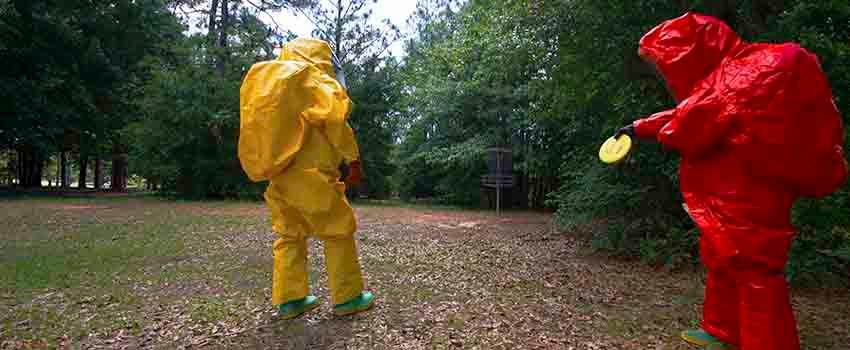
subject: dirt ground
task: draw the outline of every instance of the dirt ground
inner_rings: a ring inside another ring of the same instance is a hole
[[[270,303],[273,234],[263,204],[252,202],[179,202],[145,198],[110,198],[0,199],[0,326],[0,348],[224,349],[690,349],[676,337],[680,330],[698,325],[702,298],[702,272],[697,268],[690,271],[669,271],[591,253],[584,238],[556,230],[549,215],[530,213],[494,213],[382,205],[357,205],[359,222],[358,245],[368,288],[376,293],[378,304],[370,312],[348,317],[333,317],[329,303],[320,241],[311,244],[313,290],[324,305],[298,320],[278,320]],[[850,290],[794,290],[794,304],[804,349],[848,349],[850,334]]]

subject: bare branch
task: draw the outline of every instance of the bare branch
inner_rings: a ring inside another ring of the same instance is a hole
[[[317,30],[327,37],[331,37],[330,36],[327,31],[324,30],[317,22],[313,17],[301,8],[295,7],[296,11],[300,13],[304,16],[313,24],[316,29]]]
[[[244,0],[254,7],[259,11],[269,17],[269,19],[274,23],[275,27],[278,32],[282,33],[282,27],[278,24],[273,15],[268,12],[268,8],[262,7],[260,6],[268,4],[265,0],[261,0],[261,5],[256,5],[253,1],[249,0]]]
[[[190,18],[192,14],[199,13],[203,12],[201,11],[196,10],[188,11],[181,5],[182,6],[176,6],[175,8],[181,12],[182,14],[188,18]]]
[[[386,46],[377,53],[376,54],[378,57],[382,55],[397,41],[398,41],[398,36],[397,38],[390,40]]]
[[[359,50],[354,53],[354,58],[355,60],[359,58],[370,48],[378,41],[382,39],[384,39],[379,35],[372,40],[362,46]],[[385,49],[381,51],[383,52],[387,49]]]
[[[345,10],[343,12],[343,17],[345,17],[349,16],[349,11],[351,8],[351,4],[352,6],[353,2],[352,0],[349,0]]]
[[[335,4],[330,0],[324,0],[327,1],[330,6],[333,7],[337,7],[336,4]]]

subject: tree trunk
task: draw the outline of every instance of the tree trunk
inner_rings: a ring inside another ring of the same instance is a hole
[[[127,181],[127,154],[122,152],[113,154],[112,165],[111,190],[114,192],[122,192],[126,191]]]
[[[60,179],[61,177],[60,187],[64,189],[69,187],[69,179],[67,159],[67,155],[65,151],[60,151]]]
[[[216,69],[220,77],[223,76],[225,72],[228,57],[227,48],[228,44],[227,42],[229,26],[230,26],[230,17],[228,0],[221,0],[221,22],[219,26],[218,41],[218,58],[216,64]]]
[[[189,195],[193,194],[193,185],[194,187],[193,177],[186,175],[184,171],[180,171],[177,178],[176,185],[176,190],[179,194],[184,195]]]
[[[22,169],[24,168],[23,163],[21,163],[21,152],[15,152],[15,186],[20,186],[21,182],[23,171]]]
[[[55,180],[56,187],[59,187],[61,183],[61,162],[57,159],[56,167]]]
[[[94,180],[94,186],[96,190],[101,190],[102,188],[102,169],[103,167],[102,160],[99,155],[95,157]]]
[[[30,186],[33,187],[41,187],[42,185],[41,179],[42,180],[44,161],[44,156],[39,153],[33,153],[33,158],[31,161],[31,165],[32,169],[31,173]]]
[[[335,30],[334,35],[334,47],[332,48],[338,60],[342,60],[343,59],[341,50],[342,46],[342,38],[343,34],[342,29],[343,22],[342,24],[343,7],[342,0],[337,0],[337,14]],[[339,63],[342,64],[342,62]]]
[[[10,187],[12,184],[12,177],[14,160],[12,158],[12,154],[10,151],[7,156],[8,156],[7,161],[7,167],[6,177],[4,180]]]
[[[210,6],[208,22],[208,37],[209,43],[211,48],[215,47],[216,37],[216,32],[217,34],[216,27],[217,24],[216,19],[216,15],[218,8],[219,0],[212,0]]]
[[[33,188],[40,187],[42,178],[44,161],[44,157],[30,147],[26,147],[18,150],[19,160],[19,181],[21,186],[27,188]]]
[[[78,183],[78,189],[85,189],[87,188],[86,184],[87,176],[88,158],[87,155],[80,154],[80,165]]]

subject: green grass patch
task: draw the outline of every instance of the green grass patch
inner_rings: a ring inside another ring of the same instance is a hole
[[[0,236],[0,269],[1,293],[13,293],[18,303],[26,303],[37,293],[46,290],[60,290],[107,289],[132,284],[142,278],[148,278],[157,283],[176,279],[203,272],[189,265],[176,264],[174,268],[158,270],[154,276],[143,276],[144,268],[178,262],[187,255],[186,246],[194,240],[209,236],[210,227],[227,231],[244,224],[242,219],[225,215],[206,216],[202,211],[176,211],[173,205],[155,198],[30,198],[0,201],[4,213],[2,225],[4,233]],[[231,207],[239,204],[213,202],[203,210]]]

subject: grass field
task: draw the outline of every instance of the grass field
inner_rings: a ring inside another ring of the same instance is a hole
[[[272,234],[262,202],[183,202],[136,196],[78,198],[0,198],[0,341],[2,349],[55,348],[176,349],[180,348],[391,349],[689,349],[675,337],[679,330],[697,325],[702,297],[702,274],[699,270],[672,272],[591,254],[581,238],[554,230],[546,214],[508,213],[498,217],[491,213],[382,204],[357,206],[361,259],[369,288],[377,294],[379,303],[372,312],[339,319],[331,314],[319,242],[311,244],[312,279],[315,293],[324,301],[323,306],[297,321],[278,320],[270,304]],[[794,290],[794,304],[805,349],[846,349],[850,341],[850,290]]]

